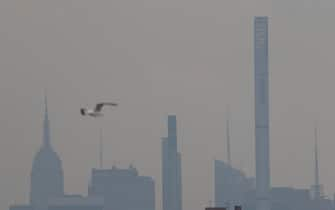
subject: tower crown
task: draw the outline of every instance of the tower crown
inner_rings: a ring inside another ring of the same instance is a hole
[[[168,118],[168,135],[176,136],[177,134],[177,124],[176,126],[177,122],[176,117],[175,115],[169,115]]]

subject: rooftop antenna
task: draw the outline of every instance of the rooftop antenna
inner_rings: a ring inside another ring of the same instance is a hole
[[[102,127],[100,127],[100,132],[99,147],[99,165],[100,169],[103,169],[103,136]]]
[[[314,192],[314,198],[315,200],[319,200],[321,197],[321,188],[319,180],[319,172],[318,155],[318,127],[317,122],[315,122],[314,133],[314,149],[315,167],[314,171],[315,175]]]
[[[44,91],[44,104],[45,108],[44,119],[44,129],[43,134],[44,132],[43,141],[44,146],[50,147],[51,146],[50,137],[50,128],[48,112],[48,105],[47,92],[45,88]]]
[[[107,102],[101,102],[96,104],[95,108],[92,109],[82,108],[80,110],[81,115],[86,116],[95,117],[93,118],[102,117],[103,115],[101,112],[103,106],[115,106],[119,105],[117,103]],[[103,133],[102,129],[103,129],[101,120],[100,122],[99,137],[99,159],[98,164],[100,169],[103,169]]]
[[[227,106],[227,110],[226,113],[227,111],[226,118],[227,116],[226,123],[226,133],[227,149],[227,161],[229,166],[233,165],[232,164],[231,160],[231,156],[230,139],[230,113],[229,106]]]

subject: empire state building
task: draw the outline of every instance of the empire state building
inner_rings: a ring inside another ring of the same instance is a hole
[[[35,210],[46,210],[48,203],[48,199],[52,197],[60,197],[64,195],[64,181],[63,174],[62,165],[61,161],[59,157],[52,147],[50,140],[50,129],[49,124],[47,102],[45,97],[45,110],[43,128],[43,141],[41,146],[33,161],[32,169],[31,174],[31,186],[30,199],[31,207]]]

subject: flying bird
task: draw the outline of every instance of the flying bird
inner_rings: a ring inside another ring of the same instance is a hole
[[[100,103],[96,104],[95,108],[94,109],[82,108],[80,110],[81,115],[85,116],[98,117],[103,116],[103,113],[101,112],[103,107],[106,106],[118,106],[118,104],[116,103],[106,102],[102,102],[104,103]]]

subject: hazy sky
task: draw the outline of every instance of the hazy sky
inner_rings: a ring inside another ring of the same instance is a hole
[[[334,84],[335,27],[333,23],[335,4],[333,0],[283,0],[243,0],[174,0],[162,1],[152,0],[130,1],[120,0],[106,1],[76,0],[41,1],[1,0],[0,5],[0,92],[1,99],[0,120],[0,209],[5,210],[9,204],[27,202],[29,197],[30,175],[32,160],[41,143],[43,112],[43,89],[47,88],[52,134],[52,142],[63,162],[66,193],[86,194],[91,168],[98,165],[98,127],[103,125],[105,142],[105,165],[110,167],[114,164],[120,167],[127,167],[131,162],[138,168],[141,175],[153,176],[156,182],[157,210],[161,210],[161,137],[166,135],[166,118],[169,113],[177,113],[179,146],[182,153],[184,209],[202,209],[213,197],[213,158],[225,159],[225,110],[229,104],[232,117],[232,142],[233,164],[254,176],[253,28],[253,15],[271,15],[270,30],[271,167],[272,185],[279,186],[310,187],[313,178],[313,121],[318,119],[320,128],[320,156],[321,182],[326,185],[327,194],[335,191],[335,170],[332,166],[334,155],[335,102],[333,94]],[[99,121],[84,118],[79,115],[79,108],[102,100],[110,100],[120,102],[119,108],[107,112],[105,118]]]

